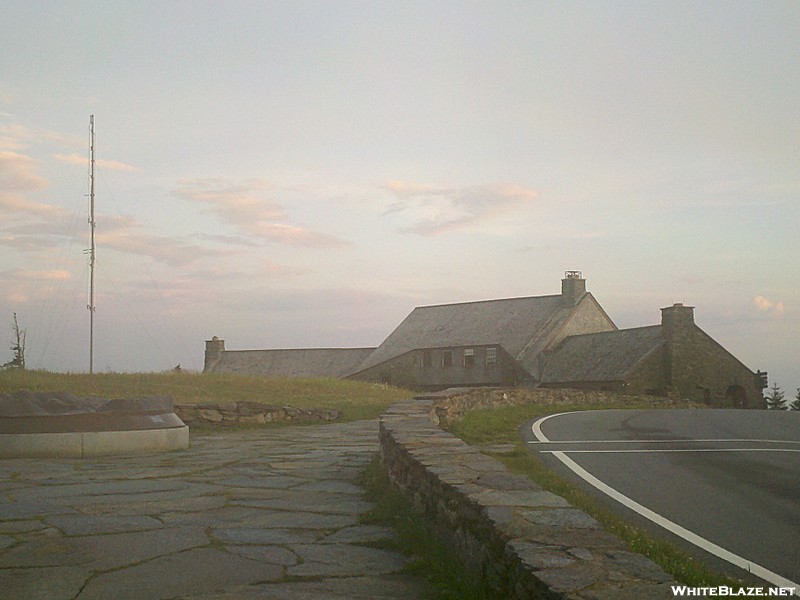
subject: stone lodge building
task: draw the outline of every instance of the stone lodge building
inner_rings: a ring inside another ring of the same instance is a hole
[[[206,342],[205,372],[232,372],[287,376],[350,378],[425,390],[465,386],[532,386],[611,390],[633,394],[676,395],[716,406],[763,408],[762,389],[766,386],[761,373],[753,373],[694,323],[694,308],[678,304],[662,309],[661,325],[619,330],[587,288],[580,272],[568,271],[562,281],[561,294],[417,307],[377,348],[226,351],[218,337]]]

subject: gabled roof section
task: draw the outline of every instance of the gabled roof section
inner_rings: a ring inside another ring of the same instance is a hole
[[[516,356],[542,328],[559,308],[562,301],[561,295],[528,297],[417,307],[406,318],[364,362],[358,370],[362,371],[415,349],[496,344],[502,346],[511,356]]]
[[[288,349],[225,351],[211,372],[259,374],[281,377],[323,377],[340,378],[355,372],[360,365],[376,348],[316,348],[312,349]]]
[[[551,317],[540,330],[534,333],[527,345],[516,358],[524,369],[539,380],[541,366],[540,359],[541,353],[553,347],[569,334],[565,327],[569,329],[571,320],[577,315],[583,314],[587,311],[596,312],[601,322],[590,325],[585,322],[579,325],[575,334],[581,333],[598,332],[609,330],[616,330],[616,326],[611,320],[596,300],[591,293],[584,293],[574,306],[561,306],[554,311]]]
[[[663,344],[662,325],[628,329],[599,333],[570,336],[550,355],[542,377],[542,383],[596,382],[605,381],[622,381],[643,358]]]

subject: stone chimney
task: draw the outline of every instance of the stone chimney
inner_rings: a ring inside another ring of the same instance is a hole
[[[687,394],[692,386],[689,381],[691,352],[690,347],[691,334],[694,327],[694,307],[685,306],[681,303],[677,303],[670,307],[662,308],[662,327],[665,344],[665,371],[666,383],[673,392]]]
[[[222,354],[225,350],[225,344],[224,340],[220,340],[216,335],[212,339],[205,342],[205,351],[204,372],[210,371],[218,363],[222,356]]]
[[[694,324],[694,307],[689,306],[685,306],[681,303],[677,303],[670,307],[661,308],[662,316],[662,326],[664,327],[666,335],[669,336],[678,330]]]
[[[562,283],[562,304],[568,307],[575,306],[580,299],[586,294],[586,286],[585,281],[580,271],[566,271]]]

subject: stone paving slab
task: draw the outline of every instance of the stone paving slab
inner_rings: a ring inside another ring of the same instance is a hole
[[[160,455],[82,459],[0,459],[0,594],[4,600],[125,598],[142,599],[175,598],[213,599],[237,598],[418,598],[428,588],[418,579],[403,572],[409,560],[398,553],[374,547],[396,536],[392,529],[359,524],[359,515],[371,508],[355,480],[378,449],[378,422],[364,422],[274,429],[216,432],[192,436],[190,449]]]
[[[410,575],[385,575],[342,578],[324,578],[316,581],[266,584],[237,588],[221,593],[207,593],[185,597],[185,600],[292,600],[298,599],[309,600],[411,600],[419,598],[424,594],[425,589],[418,580]]]

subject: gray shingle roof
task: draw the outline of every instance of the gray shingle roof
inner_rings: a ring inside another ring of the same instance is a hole
[[[364,362],[358,370],[364,370],[415,349],[497,344],[515,357],[561,308],[562,295],[528,297],[417,307],[406,318]]]
[[[597,382],[602,381],[622,381],[638,362],[663,343],[661,325],[651,326],[600,333],[579,335],[567,337],[549,358],[542,377],[542,383]]]
[[[339,378],[353,373],[357,368],[375,349],[371,348],[320,348],[318,349],[290,349],[227,351],[223,352],[220,361],[210,370],[214,372],[260,374],[282,377],[326,377]]]

